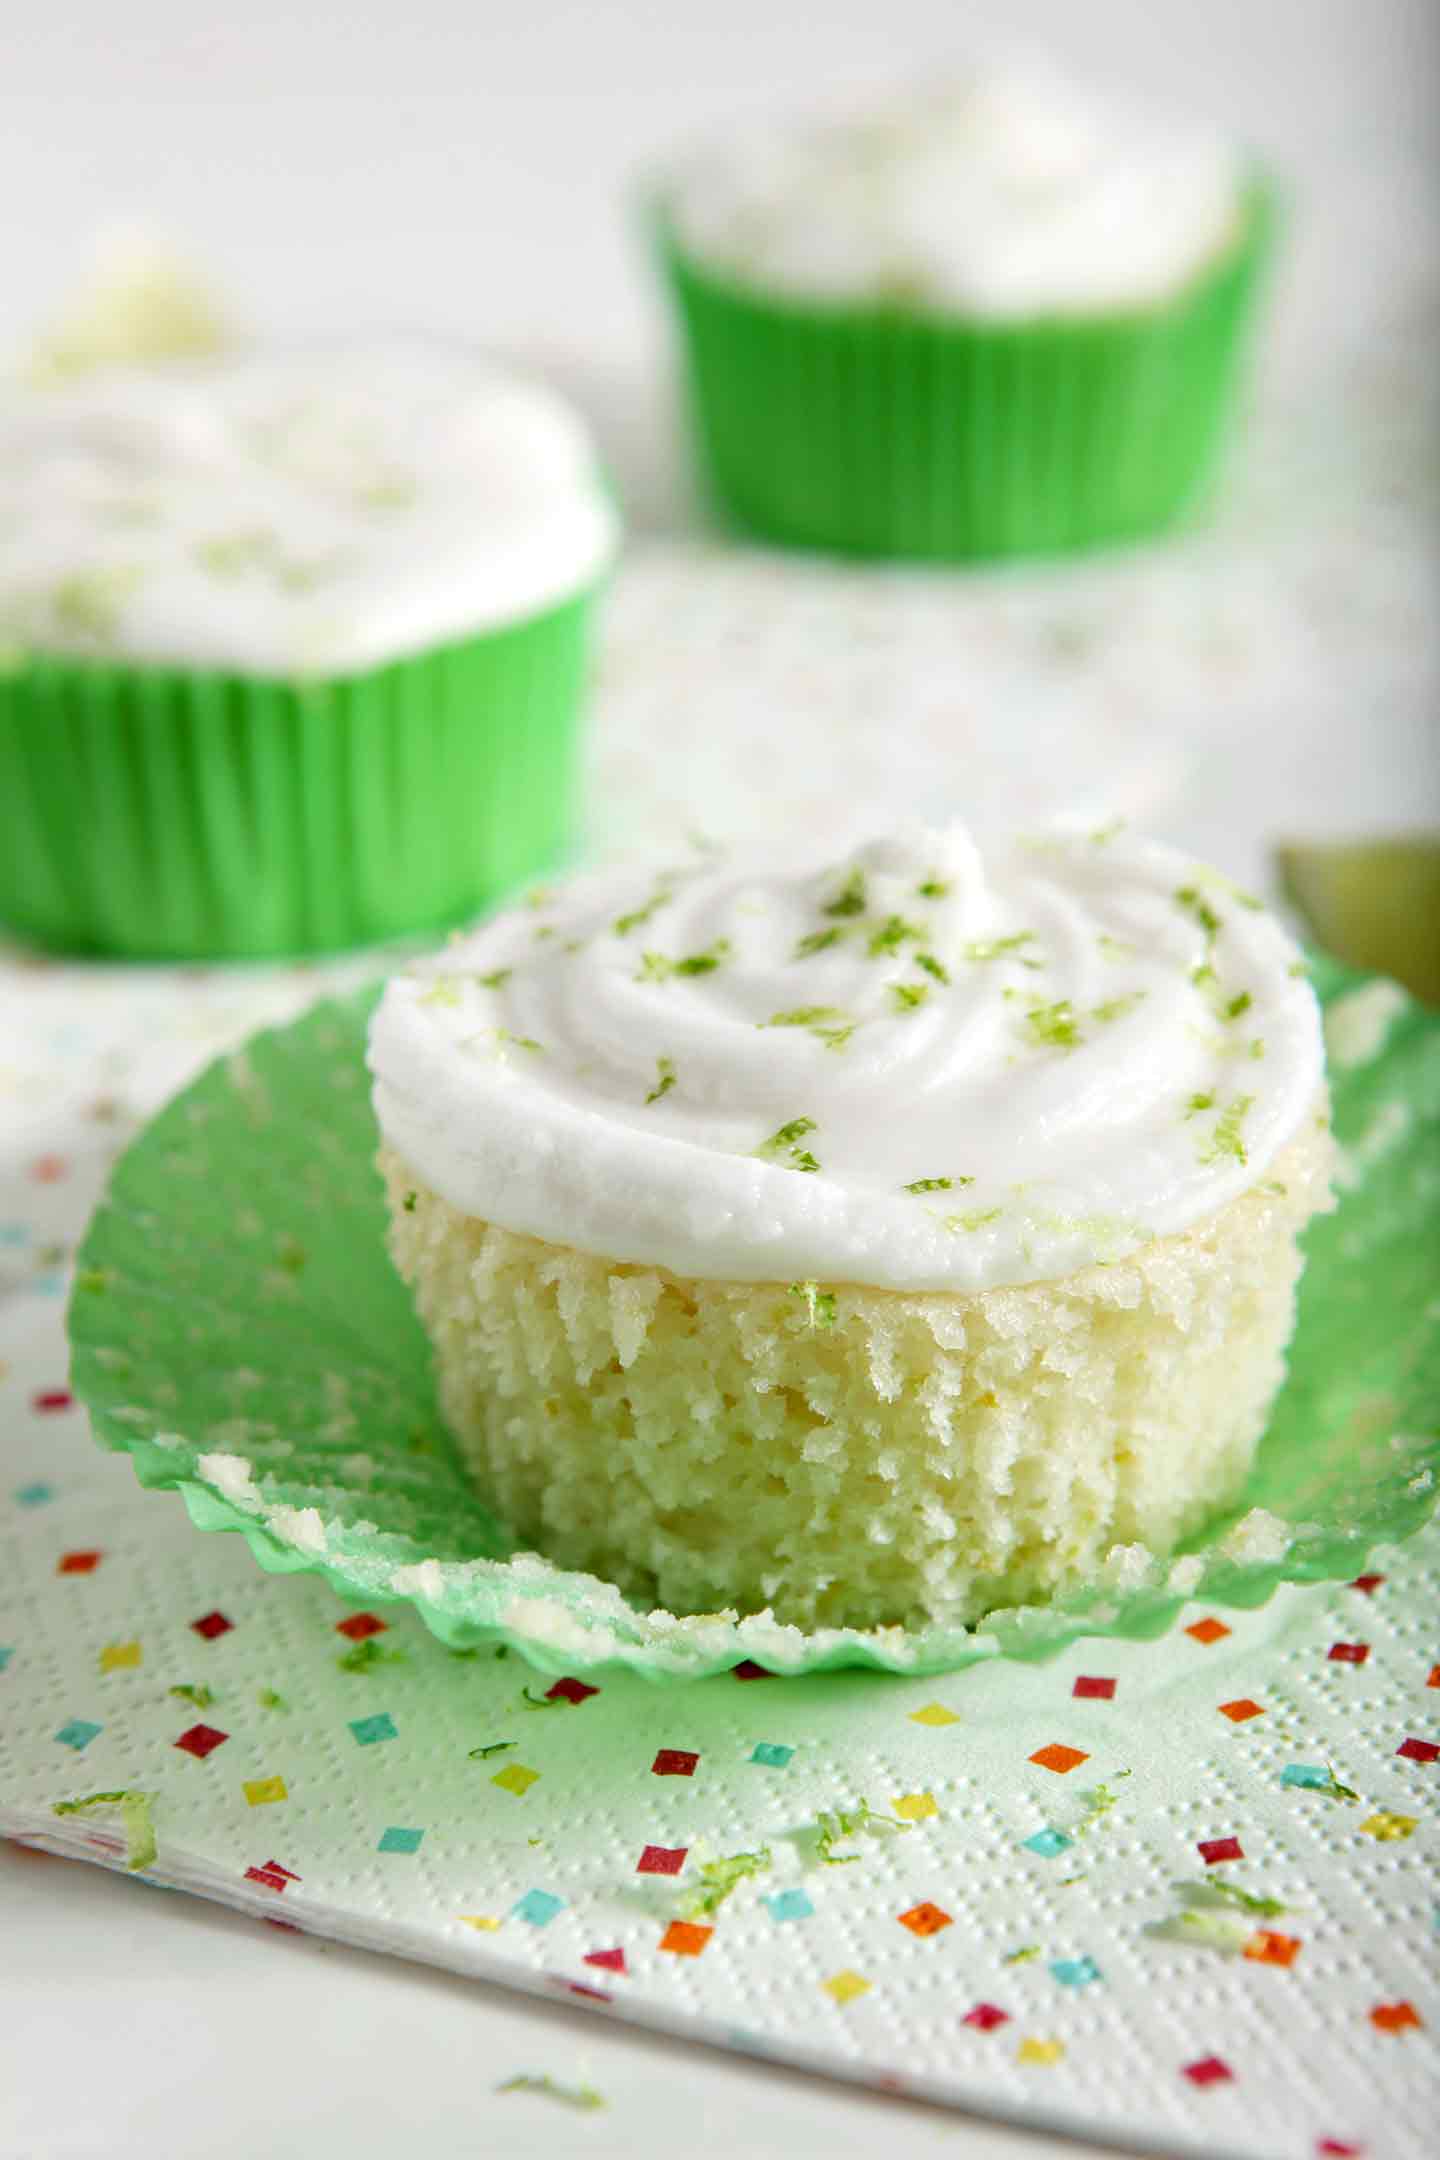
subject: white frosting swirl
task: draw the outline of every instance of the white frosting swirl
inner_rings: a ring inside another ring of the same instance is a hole
[[[1128,100],[1089,93],[1038,63],[995,62],[849,117],[753,139],[698,159],[676,176],[667,207],[683,249],[700,261],[758,287],[815,300],[892,300],[998,319],[1093,312],[1151,302],[1175,290],[1234,233],[1244,180],[1242,162],[1219,137],[1152,115]]]
[[[582,879],[499,918],[388,984],[372,1029],[370,1056],[381,1133],[418,1176],[462,1211],[553,1242],[694,1277],[962,1290],[1055,1277],[1197,1222],[1259,1179],[1315,1101],[1323,1077],[1319,1013],[1294,946],[1275,921],[1217,875],[1162,847],[1117,835],[1058,831],[1010,843],[985,864],[961,826],[874,841],[835,869],[786,875],[703,863],[668,877]]]
[[[535,614],[572,596],[598,577],[615,545],[616,521],[581,422],[549,391],[502,376],[463,349],[418,341],[386,341],[250,353],[204,366],[89,376],[72,386],[12,392],[0,409],[0,640],[38,650],[231,668],[263,676],[357,671]]]

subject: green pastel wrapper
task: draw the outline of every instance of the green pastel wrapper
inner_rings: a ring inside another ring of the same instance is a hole
[[[141,958],[239,958],[332,950],[457,922],[566,856],[571,840],[576,731],[595,596],[589,591],[543,613],[349,677],[279,682],[222,671],[25,654],[0,667],[0,923],[40,943],[71,951]]]
[[[122,1157],[82,1247],[69,1313],[73,1384],[103,1445],[128,1451],[142,1485],[179,1490],[200,1529],[241,1532],[266,1570],[320,1570],[341,1595],[366,1605],[405,1598],[451,1647],[505,1642],[551,1674],[626,1667],[657,1681],[700,1677],[750,1660],[784,1674],[854,1666],[934,1674],[998,1655],[1048,1657],[1079,1636],[1153,1637],[1169,1627],[1189,1596],[1241,1609],[1263,1603],[1280,1583],[1353,1579],[1376,1544],[1409,1536],[1432,1510],[1440,1464],[1440,1251],[1433,1236],[1433,1164],[1440,1149],[1440,1016],[1403,998],[1375,1057],[1331,1073],[1334,1126],[1347,1162],[1336,1212],[1311,1222],[1289,1371],[1243,1494],[1180,1550],[1194,1558],[1182,1584],[1163,1560],[1135,1579],[1053,1605],[997,1612],[978,1629],[803,1630],[721,1615],[686,1619],[632,1607],[613,1586],[517,1552],[470,1482],[438,1411],[428,1344],[385,1248],[386,1223],[363,1052],[376,989],[368,989],[264,1034],[213,1066],[157,1118]],[[1316,984],[1328,1005],[1371,980],[1319,961]],[[1226,1545],[1227,1532],[1252,1509],[1267,1510],[1281,1536]]]
[[[1245,195],[1235,239],[1174,296],[1134,311],[1000,323],[936,313],[903,303],[812,303],[749,286],[686,255],[662,210],[656,222],[661,261],[682,326],[695,437],[714,497],[736,524],[770,541],[855,555],[961,561],[1064,552],[1142,537],[1170,526],[1198,496],[1216,460],[1277,218],[1273,192],[1257,182]]]

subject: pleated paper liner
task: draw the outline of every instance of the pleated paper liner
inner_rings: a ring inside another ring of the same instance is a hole
[[[1276,219],[1272,191],[1259,183],[1248,193],[1235,241],[1173,298],[1133,312],[1009,324],[962,320],[900,304],[815,304],[753,289],[686,256],[662,211],[656,221],[661,258],[682,326],[697,447],[717,502],[739,526],[772,541],[857,555],[956,561],[1063,552],[1150,535],[1173,523],[1197,497],[1215,464]]]
[[[330,950],[455,922],[562,858],[570,846],[576,730],[595,595],[586,593],[540,615],[352,677],[311,682],[267,681],[224,672],[27,655],[0,677],[0,922],[39,942],[71,951],[145,958],[232,958]]]
[[[978,1629],[801,1630],[734,1616],[691,1618],[638,1608],[611,1585],[515,1551],[471,1484],[438,1412],[427,1343],[389,1259],[363,1053],[374,990],[322,1006],[217,1063],[163,1112],[123,1157],[83,1244],[69,1316],[74,1384],[104,1445],[129,1451],[142,1484],[180,1490],[198,1527],[241,1532],[266,1570],[320,1570],[342,1596],[368,1604],[405,1598],[450,1646],[506,1642],[549,1673],[628,1667],[659,1681],[715,1673],[748,1659],[779,1673],[853,1666],[932,1674],[998,1655],[1045,1657],[1080,1635],[1154,1636],[1170,1625],[1189,1595],[1219,1606],[1257,1606],[1283,1581],[1349,1580],[1377,1543],[1408,1536],[1431,1511],[1440,1463],[1440,1250],[1434,1237],[1434,1164],[1440,1157],[1440,1016],[1387,991],[1395,1013],[1372,1057],[1332,1069],[1333,1119],[1346,1162],[1337,1212],[1311,1224],[1289,1373],[1247,1485],[1233,1509],[1144,1576],[1058,1605],[997,1612]],[[1317,985],[1330,1008],[1366,988],[1367,979],[1319,961]],[[1267,1511],[1258,1535],[1227,1543],[1233,1525],[1255,1508]]]

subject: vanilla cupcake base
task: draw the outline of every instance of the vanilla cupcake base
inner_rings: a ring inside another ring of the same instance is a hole
[[[1329,1201],[1332,1145],[1324,1116],[1314,1117],[1253,1188],[1186,1233],[1153,1241],[1128,1260],[1045,1282],[965,1294],[694,1280],[540,1241],[464,1215],[418,1181],[392,1150],[380,1154],[392,1215],[390,1246],[434,1347],[442,1406],[484,1495],[514,1534],[557,1564],[610,1578],[633,1598],[680,1613],[772,1610],[777,1620],[806,1627],[975,1622],[994,1607],[1048,1599],[1099,1581],[1115,1548],[1136,1545],[1162,1555],[1240,1491],[1282,1375],[1302,1260],[1296,1235]]]

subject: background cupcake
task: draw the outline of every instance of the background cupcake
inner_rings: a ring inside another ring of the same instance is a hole
[[[144,955],[243,955],[336,947],[460,918],[565,853],[570,835],[572,744],[595,594],[614,544],[615,519],[581,423],[548,392],[497,374],[459,347],[389,341],[235,355],[192,368],[101,372],[69,387],[18,390],[0,411],[0,920],[35,938],[73,948]]]
[[[684,331],[698,443],[717,497],[736,520],[770,539],[861,553],[955,559],[1071,549],[1163,528],[1192,498],[1212,467],[1272,222],[1266,185],[1226,141],[1077,88],[1037,64],[986,67],[851,117],[758,139],[693,160],[663,192],[659,213],[662,255]]]

